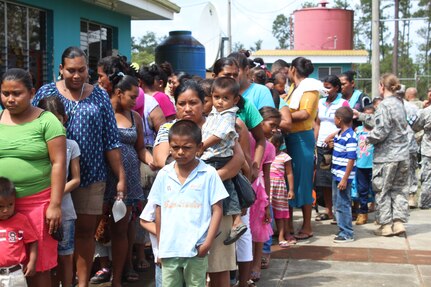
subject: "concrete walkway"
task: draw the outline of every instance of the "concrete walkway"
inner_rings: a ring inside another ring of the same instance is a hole
[[[425,210],[413,209],[411,213],[409,222],[406,226],[407,236],[383,237],[377,237],[371,232],[378,227],[374,223],[374,213],[370,214],[369,223],[361,226],[354,226],[355,234],[355,242],[341,244],[333,243],[334,235],[338,230],[336,225],[331,225],[329,221],[313,222],[313,228],[314,236],[287,249],[280,249],[275,241],[273,245],[269,269],[263,270],[261,280],[257,283],[257,287],[276,287],[280,286],[299,287],[322,287],[327,286],[334,287],[379,286],[402,287],[431,286],[431,210]],[[131,286],[150,287],[154,285],[152,268],[140,275],[140,281],[135,283],[124,283],[124,286]],[[300,211],[294,211],[294,224],[299,229],[301,215]],[[110,286],[109,283],[91,286]],[[313,218],[317,215],[313,212]]]
[[[431,286],[431,211],[415,209],[411,211],[409,222],[406,226],[407,236],[383,237],[377,237],[371,232],[378,227],[374,223],[374,216],[370,214],[369,224],[354,227],[355,233],[355,241],[341,244],[332,242],[334,235],[338,230],[336,225],[331,225],[329,221],[313,222],[314,237],[302,242],[288,249],[280,249],[277,245],[273,245],[271,259],[270,268],[262,271],[262,277],[256,286],[329,286],[333,287],[360,286],[389,286],[393,287],[402,286]],[[300,213],[295,211],[294,216],[295,224],[300,225]]]

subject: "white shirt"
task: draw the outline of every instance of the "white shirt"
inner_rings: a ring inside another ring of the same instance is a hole
[[[148,200],[154,204],[161,207],[161,222],[159,248],[159,258],[183,257],[188,258],[193,257],[197,255],[197,246],[203,243],[206,237],[212,215],[212,205],[229,196],[219,176],[214,168],[205,164],[202,160],[199,160],[199,164],[190,174],[184,183],[181,184],[174,169],[175,161],[160,170],[154,182],[149,195]]]

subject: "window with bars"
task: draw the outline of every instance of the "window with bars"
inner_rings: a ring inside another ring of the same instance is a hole
[[[97,81],[97,64],[100,59],[104,57],[112,55],[113,45],[113,28],[108,26],[99,24],[85,20],[81,20],[80,38],[80,42],[81,48],[87,55],[90,75],[90,80],[92,83]]]
[[[336,76],[340,75],[342,71],[341,67],[319,67],[318,70],[318,76],[319,80],[323,80],[326,77],[330,75],[336,75]]]
[[[21,68],[29,71],[32,75],[35,87],[38,88],[46,82],[48,77],[47,64],[48,59],[46,38],[47,28],[46,11],[30,7],[2,1],[0,1],[0,73],[3,74],[8,68]]]

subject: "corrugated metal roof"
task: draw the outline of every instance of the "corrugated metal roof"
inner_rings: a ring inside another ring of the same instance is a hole
[[[283,50],[260,50],[252,53],[253,56],[368,56],[368,52],[365,50]]]

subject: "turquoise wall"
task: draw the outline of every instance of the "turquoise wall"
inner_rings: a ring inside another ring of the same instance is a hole
[[[48,35],[47,39],[49,48],[53,49],[53,71],[51,71],[54,75],[58,74],[58,68],[61,62],[61,55],[65,48],[72,46],[80,46],[80,20],[82,19],[114,27],[113,48],[118,50],[121,55],[125,55],[129,60],[131,56],[131,17],[127,15],[117,13],[113,11],[81,1],[75,0],[21,0],[20,3],[50,11],[47,15],[52,15],[52,19],[48,19],[48,23],[52,23],[52,27],[48,27]]]

